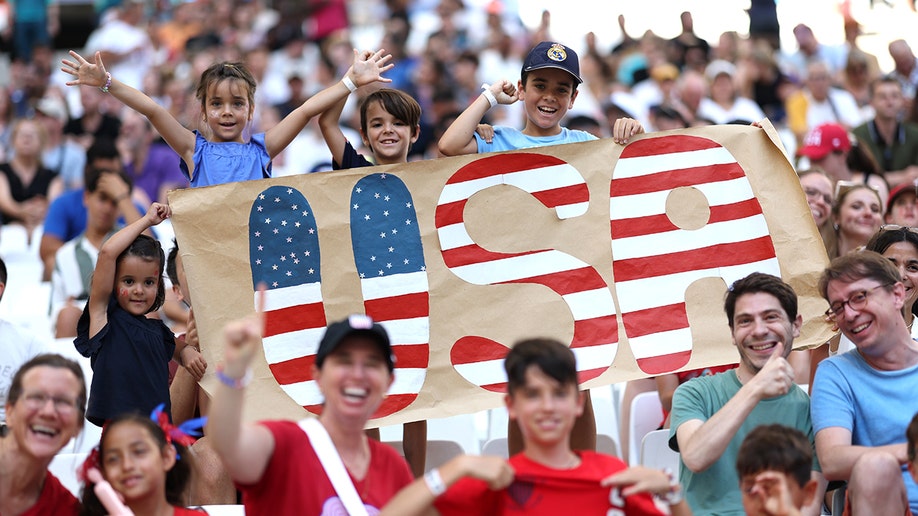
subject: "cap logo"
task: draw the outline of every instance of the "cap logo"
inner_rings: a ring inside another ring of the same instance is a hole
[[[373,321],[371,317],[361,314],[353,314],[348,317],[348,323],[351,328],[358,329],[367,330],[372,329],[373,325]]]
[[[567,58],[566,50],[564,46],[559,44],[555,43],[548,49],[546,55],[550,60],[558,62],[564,62]]]

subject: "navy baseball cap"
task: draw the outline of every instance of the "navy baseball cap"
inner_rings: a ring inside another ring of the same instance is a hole
[[[386,359],[387,365],[390,372],[394,369],[395,359],[387,332],[381,325],[373,321],[370,316],[359,314],[354,314],[343,320],[328,325],[319,345],[315,361],[316,366],[321,368],[325,358],[335,350],[342,341],[351,336],[357,336],[366,337],[376,342]]]
[[[579,73],[579,60],[575,51],[556,42],[544,41],[534,47],[528,54],[525,60],[522,68],[522,72],[529,72],[535,70],[546,68],[554,68],[563,70],[571,74],[574,78],[577,84],[583,83]]]

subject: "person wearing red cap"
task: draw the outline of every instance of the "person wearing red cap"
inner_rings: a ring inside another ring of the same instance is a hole
[[[886,224],[893,224],[913,228],[918,226],[918,185],[913,182],[907,182],[899,185],[892,189],[888,198],[884,219]]]
[[[808,158],[812,167],[822,169],[829,177],[835,186],[839,182],[849,182],[864,183],[872,187],[878,192],[881,199],[885,201],[889,192],[889,187],[884,178],[878,175],[852,171],[848,164],[848,155],[852,148],[851,137],[846,129],[837,123],[825,123],[815,127],[806,135],[802,147],[798,150],[798,154]]]

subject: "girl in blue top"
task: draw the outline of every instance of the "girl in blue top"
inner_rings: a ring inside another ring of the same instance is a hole
[[[132,109],[147,117],[164,139],[181,158],[181,167],[193,187],[270,177],[272,159],[283,150],[306,125],[312,117],[326,110],[360,86],[377,81],[390,82],[380,76],[394,65],[386,63],[392,58],[380,51],[360,53],[341,81],[314,95],[268,131],[253,136],[249,142],[243,141],[243,131],[253,117],[254,107],[255,79],[242,63],[216,63],[203,72],[196,91],[196,97],[201,103],[203,121],[211,135],[209,140],[181,125],[167,110],[145,94],[115,79],[106,71],[99,52],[94,54],[94,62],[90,62],[74,51],[69,51],[74,61],[63,59],[61,70],[77,78],[66,84],[93,86],[111,94]]]
[[[168,218],[172,213],[167,205],[153,203],[146,215],[116,233],[105,242],[100,250],[92,279],[89,298],[78,323],[78,335],[74,342],[77,349],[83,356],[90,357],[93,374],[86,419],[99,426],[118,414],[129,412],[149,413],[164,400],[169,400],[168,363],[173,358],[182,365],[199,381],[207,368],[204,358],[193,347],[177,341],[169,328],[160,319],[150,319],[145,316],[159,309],[166,297],[163,277],[164,253],[158,241],[141,233]],[[169,414],[171,407],[167,401],[165,413]]]

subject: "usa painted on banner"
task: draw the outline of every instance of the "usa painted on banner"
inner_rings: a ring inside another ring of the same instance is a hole
[[[326,323],[350,313],[365,313],[382,323],[391,336],[397,358],[395,381],[376,417],[385,423],[478,410],[496,404],[507,383],[501,361],[515,339],[543,335],[568,342],[577,357],[580,380],[591,386],[736,360],[720,305],[727,285],[755,270],[783,276],[798,290],[805,319],[814,319],[823,308],[813,286],[826,261],[794,172],[766,130],[746,127],[723,128],[646,136],[623,148],[607,140],[589,143],[241,183],[172,194],[174,222],[201,326],[212,326],[201,335],[217,335],[225,321],[250,311],[256,285],[266,284],[266,327],[258,406],[251,417],[297,417],[295,406],[317,414],[323,399],[311,377],[315,354]],[[803,341],[817,342],[829,335],[823,323],[805,325]],[[217,362],[222,354],[218,337],[204,340],[209,361]],[[230,206],[215,217],[208,203]],[[226,230],[236,219],[246,231]]]

